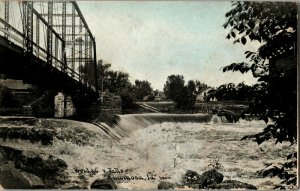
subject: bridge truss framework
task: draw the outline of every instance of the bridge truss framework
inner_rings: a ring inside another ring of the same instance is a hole
[[[83,84],[98,94],[98,86],[97,82],[98,76],[97,71],[96,44],[95,39],[90,30],[79,8],[78,4],[74,1],[49,1],[43,2],[29,1],[15,2],[5,1],[0,3],[4,10],[0,10],[0,36],[7,39],[11,42],[23,48],[25,56],[29,57],[34,56],[41,59],[62,72]],[[22,24],[16,26],[16,20],[20,20]],[[84,76],[81,72],[86,72]],[[19,18],[12,19],[14,16]],[[18,12],[19,7],[19,14],[15,14]]]

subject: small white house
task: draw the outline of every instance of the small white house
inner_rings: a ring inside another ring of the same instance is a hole
[[[205,87],[207,88],[204,88],[201,92],[196,95],[196,101],[205,101],[205,97],[207,96],[209,91],[211,90],[215,90],[214,89],[210,87]]]

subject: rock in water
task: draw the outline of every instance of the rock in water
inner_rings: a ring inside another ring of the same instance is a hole
[[[115,183],[110,179],[98,179],[94,181],[91,186],[91,189],[117,189],[117,187]]]
[[[160,182],[158,185],[158,190],[163,190],[174,189],[175,185],[173,183],[167,182]]]
[[[41,189],[45,188],[45,186],[43,182],[40,178],[33,174],[28,173],[16,168],[10,163],[11,164],[6,164],[1,166],[0,169],[0,184],[4,186],[7,189]]]
[[[45,188],[45,186],[41,179],[35,175],[28,173],[24,172],[20,172],[21,178],[22,179],[24,179],[24,183],[28,184],[29,188],[32,189],[41,189]]]
[[[200,177],[199,186],[200,190],[202,188],[207,188],[208,185],[213,184],[217,184],[222,182],[224,177],[223,174],[222,174],[215,170],[209,170],[211,171],[207,171],[203,173]]]
[[[188,170],[187,170],[185,174],[182,178],[182,181],[183,185],[186,185],[190,187],[194,187],[196,186],[197,188],[200,180],[200,176],[196,171]]]
[[[221,183],[217,184],[212,184],[207,187],[207,188],[216,189],[246,189],[257,190],[257,188],[253,185],[249,184],[234,180],[226,180]]]

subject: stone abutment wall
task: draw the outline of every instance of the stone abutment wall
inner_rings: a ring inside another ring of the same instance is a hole
[[[122,112],[122,104],[121,97],[113,94],[107,93],[100,93],[99,98],[100,99],[96,100],[92,103],[90,103],[86,102],[86,106],[85,104],[78,108],[77,108],[72,99],[72,97],[60,92],[55,96],[54,100],[55,110],[55,117],[59,118],[70,117],[74,116],[75,114],[79,116],[80,117],[84,117],[79,115],[88,112],[91,118],[97,117],[100,114],[121,114]],[[81,111],[79,110],[84,110],[85,112]]]
[[[100,94],[100,109],[101,113],[108,114],[121,114],[122,112],[122,104],[121,97],[113,94],[103,92],[103,93]]]

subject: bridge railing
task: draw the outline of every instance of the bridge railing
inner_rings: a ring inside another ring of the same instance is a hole
[[[25,48],[24,35],[23,33],[19,31],[4,20],[1,17],[0,19],[0,35],[6,38],[10,41],[19,46],[23,48]]]

